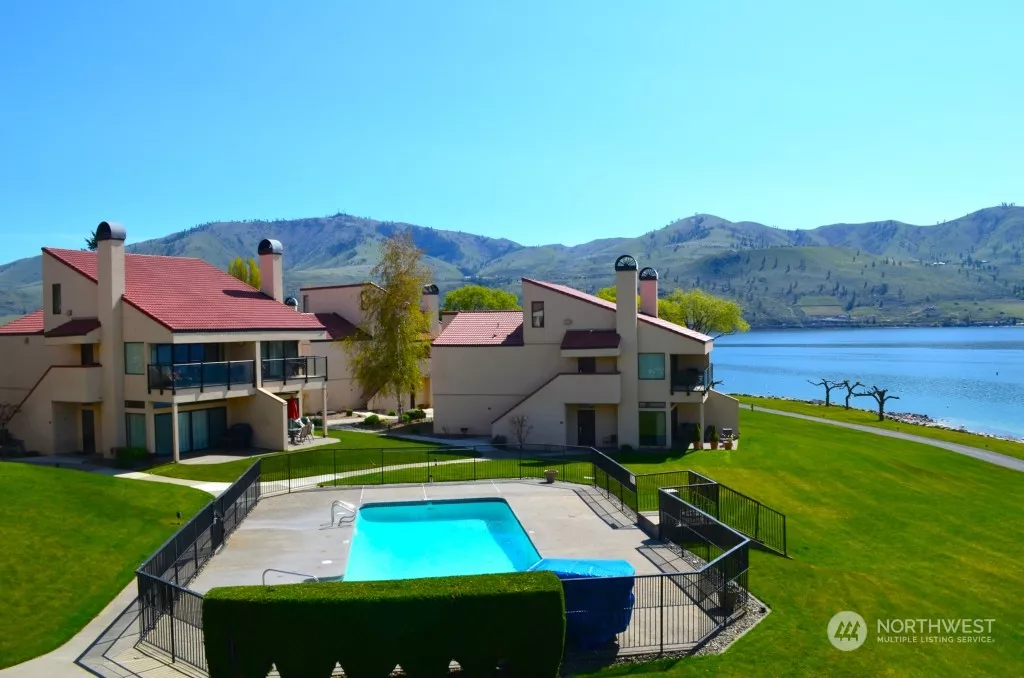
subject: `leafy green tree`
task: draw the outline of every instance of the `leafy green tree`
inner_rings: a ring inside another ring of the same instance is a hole
[[[499,310],[521,310],[516,295],[506,291],[478,285],[466,285],[448,292],[445,297],[443,310],[454,311]]]
[[[260,272],[258,264],[254,258],[250,258],[246,261],[240,256],[229,262],[228,271],[229,274],[256,289],[260,289],[261,285],[261,281]]]
[[[98,247],[97,240],[96,229],[93,229],[90,234],[85,240],[86,245],[86,249],[90,251],[96,251]]]
[[[739,304],[734,301],[718,298],[699,289],[695,289],[684,292],[679,289],[659,301],[659,317],[669,321],[715,338],[734,333],[748,331],[751,327],[742,317],[742,310]]]
[[[607,301],[616,302],[617,294],[617,288],[613,286],[598,289],[595,295],[596,296]],[[637,294],[637,304],[640,305],[640,296]]]
[[[658,317],[716,338],[728,334],[748,331],[751,327],[742,317],[742,309],[736,302],[716,297],[700,289],[695,289],[688,291],[676,290],[667,296],[658,300]],[[595,296],[610,302],[616,302],[616,288],[612,286],[599,289]],[[638,307],[641,300],[638,294]]]
[[[356,380],[367,394],[381,393],[395,396],[399,403],[398,416],[402,414],[402,397],[418,389],[423,381],[419,363],[429,355],[429,318],[419,307],[422,288],[430,281],[430,272],[422,262],[423,252],[416,247],[409,231],[400,231],[382,242],[379,262],[370,272],[380,286],[364,286],[363,298],[365,318],[360,327],[365,336],[351,336],[343,341]]]

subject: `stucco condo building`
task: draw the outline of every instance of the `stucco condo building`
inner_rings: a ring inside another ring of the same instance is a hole
[[[617,304],[562,285],[522,278],[522,311],[461,312],[447,320],[432,347],[432,394],[436,432],[501,435],[515,442],[514,422],[525,422],[529,432],[526,442],[598,446],[685,447],[693,426],[738,429],[738,401],[713,390],[713,338],[657,318],[658,274],[652,267],[639,271],[634,257],[622,256],[614,263]]]
[[[360,387],[353,379],[341,341],[350,336],[365,336],[362,292],[369,283],[301,289],[300,300],[284,297],[282,244],[269,238],[258,244],[261,290],[256,290],[204,261],[192,258],[130,254],[125,252],[125,228],[105,221],[98,226],[96,252],[47,248],[42,251],[43,307],[0,328],[0,402],[20,406],[7,429],[28,451],[50,454],[85,452],[110,456],[121,447],[145,448],[151,453],[177,459],[179,454],[221,447],[223,433],[234,424],[249,424],[252,434],[250,447],[272,450],[287,449],[289,420],[299,414],[367,407],[389,411],[397,406],[396,399]],[[439,332],[437,286],[427,285],[420,306],[430,313],[432,337]],[[425,360],[422,388],[403,397],[403,404],[429,404],[430,360]]]

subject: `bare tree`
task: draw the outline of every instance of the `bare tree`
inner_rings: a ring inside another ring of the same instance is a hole
[[[7,426],[14,417],[20,410],[20,404],[8,403],[0,403],[0,444],[6,443],[8,439],[8,435]]]
[[[884,413],[885,403],[890,400],[899,399],[899,397],[888,395],[888,389],[880,389],[876,386],[872,386],[872,391],[856,393],[855,396],[860,397],[873,397],[876,401],[878,409],[878,421],[884,421]]]
[[[840,384],[846,389],[847,393],[845,397],[844,408],[848,410],[850,406],[849,402],[851,397],[856,395],[855,391],[857,387],[863,386],[865,385],[858,381],[851,384],[851,382],[847,379]]]
[[[831,391],[842,385],[842,382],[834,381],[823,378],[818,382],[815,382],[808,380],[808,383],[817,386],[823,386],[825,389],[825,406],[828,407],[831,405]]]
[[[529,422],[527,415],[517,415],[510,418],[510,424],[513,435],[517,442],[520,449],[523,449],[525,442],[532,431],[533,427]]]

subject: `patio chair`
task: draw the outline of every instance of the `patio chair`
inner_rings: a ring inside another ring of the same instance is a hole
[[[305,442],[311,437],[312,423],[309,423],[304,425],[298,433],[296,437],[296,443],[300,444]]]

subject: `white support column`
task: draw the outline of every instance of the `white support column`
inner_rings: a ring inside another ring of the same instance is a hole
[[[327,394],[326,381],[322,391],[322,437],[326,439],[328,430],[327,423],[327,403],[328,401]]]
[[[699,407],[699,419],[701,435],[701,448],[699,449],[704,449],[705,425],[705,409],[703,400],[702,400]]]
[[[178,407],[177,402],[172,399],[171,406],[172,428],[172,446],[173,462],[178,463],[180,460],[180,447]]]
[[[261,342],[257,341],[253,342],[254,350],[254,374],[255,384],[257,388],[262,388],[262,370],[261,347]]]
[[[145,412],[146,430],[146,447],[150,454],[156,454],[155,422],[155,416],[153,402],[146,402]]]

